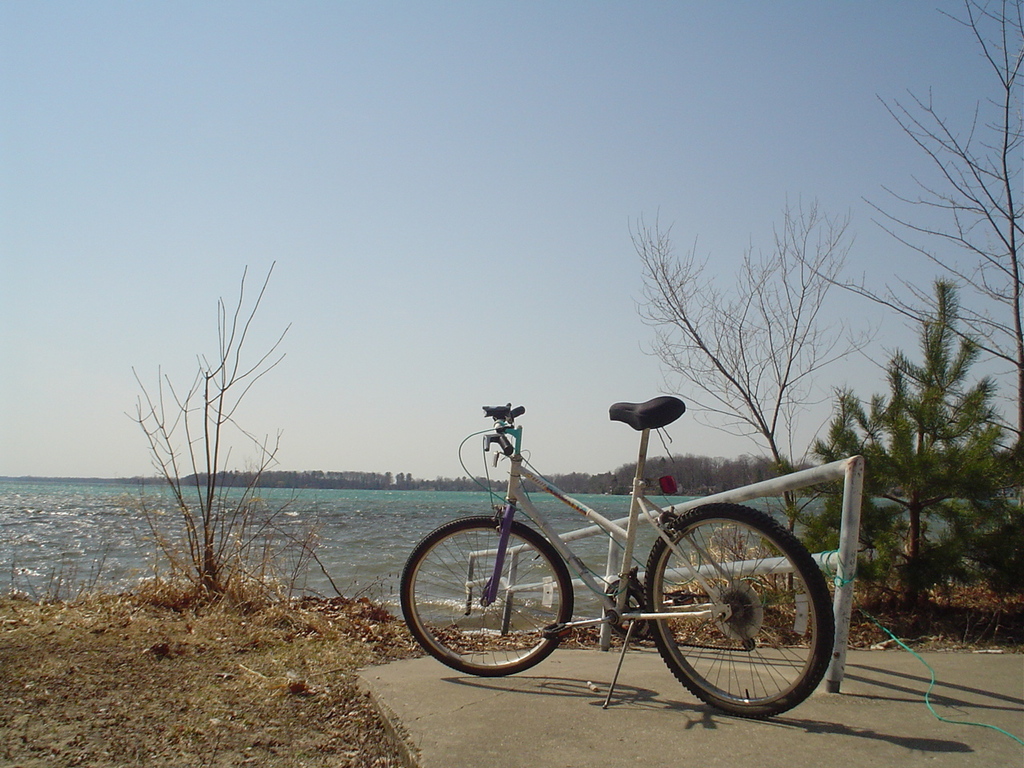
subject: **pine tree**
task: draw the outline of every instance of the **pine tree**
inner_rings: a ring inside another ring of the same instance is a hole
[[[889,396],[874,395],[866,405],[849,390],[838,393],[837,410],[826,440],[817,442],[814,453],[825,462],[860,453],[866,460],[866,506],[861,541],[874,555],[875,578],[894,577],[906,603],[916,602],[923,590],[945,580],[964,575],[964,559],[970,548],[962,532],[985,529],[1005,505],[996,504],[1007,481],[1005,453],[1002,446],[1003,432],[994,409],[995,385],[989,377],[971,383],[969,373],[981,352],[975,342],[958,331],[959,305],[956,285],[945,280],[935,283],[935,315],[922,320],[920,338],[921,363],[915,363],[900,351],[894,354],[887,367]],[[811,521],[811,532],[821,531],[820,521]]]

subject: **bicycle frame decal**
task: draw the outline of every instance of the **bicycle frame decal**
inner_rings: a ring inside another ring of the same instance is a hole
[[[599,513],[570,496],[540,476],[524,468],[519,467],[518,474],[536,485],[542,490],[597,524],[619,540],[624,541],[627,537],[627,531],[613,521],[609,520]]]

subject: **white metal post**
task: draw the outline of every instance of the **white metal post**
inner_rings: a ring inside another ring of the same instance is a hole
[[[839,548],[839,565],[837,571],[833,608],[835,620],[835,638],[832,657],[826,676],[826,691],[838,694],[845,671],[845,664],[854,592],[854,580],[856,572],[865,463],[863,457],[856,456],[849,459],[846,466]]]
[[[621,547],[614,537],[608,536],[608,552],[606,564],[606,580],[610,584],[619,572],[621,561]],[[610,649],[612,632],[610,624],[604,622],[600,629],[600,649],[607,652]]]

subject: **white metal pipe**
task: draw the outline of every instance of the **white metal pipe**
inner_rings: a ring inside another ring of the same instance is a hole
[[[819,483],[843,479],[849,462],[860,457],[852,457],[843,460],[786,475],[739,488],[703,497],[697,498],[666,508],[667,512],[681,513],[706,504],[722,502],[739,502],[771,496],[781,496],[785,491],[796,490]],[[573,541],[608,532],[597,525],[592,525],[560,535],[564,541]],[[628,524],[629,516],[610,521],[619,528]]]
[[[606,579],[608,583],[612,583],[612,575],[618,573],[622,562],[620,545],[613,537],[609,537],[608,544],[608,550],[606,562]],[[606,623],[601,624],[599,638],[600,644],[599,646],[602,651],[609,651],[611,644],[611,638],[612,634],[610,624]]]
[[[771,496],[780,496],[787,491],[797,490],[815,484],[844,478],[850,458],[785,475],[739,488],[688,501],[669,507],[667,511],[680,513],[705,504],[724,502],[739,502]]]
[[[864,457],[856,456],[848,460],[845,471],[842,517],[841,521],[838,564],[833,608],[835,620],[835,638],[832,658],[826,674],[826,691],[838,694],[844,673],[854,591],[853,581],[856,575],[857,557],[865,466]]]
[[[792,573],[793,569],[786,558],[773,558],[757,561],[734,562],[722,564],[723,569],[734,575],[743,576]],[[812,559],[823,569],[837,569],[839,561],[839,551],[828,551],[810,555]],[[695,570],[705,576],[716,576],[719,572],[710,566],[704,566]],[[681,578],[686,578],[689,574],[683,570],[671,569],[665,573]],[[580,588],[586,586],[582,580],[577,578],[572,580],[573,587]],[[646,572],[640,571],[637,576],[642,582],[646,577]],[[536,588],[537,585],[524,585]]]

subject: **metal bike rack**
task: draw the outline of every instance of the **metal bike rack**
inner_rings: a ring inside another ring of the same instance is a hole
[[[825,676],[826,691],[838,694],[844,674],[853,598],[853,581],[855,576],[864,476],[864,459],[860,456],[853,456],[835,462],[719,493],[687,501],[667,508],[668,512],[681,513],[709,503],[726,502],[737,503],[754,499],[779,496],[786,492],[840,479],[844,481],[842,516],[838,550],[813,554],[813,558],[820,564],[836,571],[833,605],[835,625],[835,640],[830,664]],[[606,569],[606,580],[617,580],[620,569],[619,548],[614,541],[610,541]],[[596,524],[561,535],[565,541],[577,540],[606,532]],[[601,644],[604,651],[610,646],[610,634],[606,625],[602,630]],[[620,526],[628,522],[628,517],[613,521]]]

